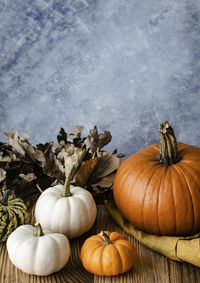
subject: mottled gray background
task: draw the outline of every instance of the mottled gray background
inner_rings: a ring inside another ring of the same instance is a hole
[[[61,126],[70,132],[72,125],[81,124],[85,126],[84,135],[96,124],[100,131],[110,130],[114,138],[107,149],[118,148],[120,152],[125,152],[129,155],[150,144],[159,141],[158,124],[167,118],[174,128],[176,133],[177,139],[183,142],[200,146],[200,4],[200,0],[108,0],[73,0],[69,1],[55,0],[0,0],[0,117],[1,121],[0,126],[1,140],[5,140],[2,133],[15,129],[21,134],[28,133],[33,144],[54,140]]]

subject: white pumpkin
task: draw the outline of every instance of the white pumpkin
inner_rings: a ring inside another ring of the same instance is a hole
[[[84,189],[76,186],[70,185],[71,176],[69,176],[64,185],[58,185],[47,189],[41,194],[36,203],[35,212],[35,217],[38,222],[40,222],[44,229],[54,232],[64,233],[69,238],[74,238],[80,236],[91,228],[95,221],[97,212],[97,208],[91,193]]]
[[[31,225],[22,225],[17,228],[8,238],[7,243],[6,242],[9,257],[12,263],[18,268],[24,272],[29,274],[40,275],[48,275],[58,271],[65,266],[69,258],[70,254],[70,247],[69,242],[66,236],[62,234],[56,233],[51,233],[47,231],[43,232],[41,226],[37,222],[36,228]]]

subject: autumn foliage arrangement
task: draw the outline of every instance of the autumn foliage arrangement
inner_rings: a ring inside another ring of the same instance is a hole
[[[35,146],[31,145],[28,140],[28,135],[19,136],[16,130],[6,134],[9,143],[0,143],[0,214],[3,221],[0,226],[0,239],[3,241],[7,240],[7,248],[10,259],[16,267],[29,274],[42,275],[47,275],[59,270],[67,263],[70,253],[70,247],[68,239],[78,237],[90,229],[96,220],[97,208],[95,202],[100,203],[109,197],[115,174],[120,164],[120,158],[124,155],[118,154],[116,149],[112,153],[101,149],[111,141],[111,135],[109,131],[99,134],[96,126],[87,137],[81,138],[83,126],[75,126],[69,135],[61,128],[56,142],[49,142]],[[127,250],[131,258],[124,268],[115,266],[110,275],[124,272],[131,268],[133,263],[130,253],[130,246],[134,252],[136,251],[130,242]],[[127,252],[116,241],[125,240],[124,236],[113,237],[113,245],[118,245],[125,261],[127,260]],[[33,213],[37,222],[36,227],[31,226],[29,221],[33,218]],[[16,251],[20,250],[23,243],[23,252],[16,256]],[[20,195],[22,199],[16,198],[14,194]],[[118,254],[119,260],[120,262],[122,255]]]
[[[29,136],[26,134],[20,137],[16,130],[4,134],[8,137],[8,142],[4,143],[0,142],[0,190],[8,189],[12,192],[19,196],[26,202],[28,209],[33,206],[40,193],[51,186],[65,183],[65,175],[67,177],[74,161],[76,164],[76,171],[71,182],[74,185],[82,187],[91,192],[94,198],[97,203],[102,202],[107,198],[111,190],[115,173],[120,164],[120,158],[124,156],[117,153],[117,150],[110,152],[101,149],[110,142],[112,137],[109,131],[105,131],[99,134],[96,126],[91,130],[89,135],[85,137],[81,137],[84,126],[73,126],[70,135],[62,128],[61,128],[56,141],[41,143],[34,146],[28,141]]]

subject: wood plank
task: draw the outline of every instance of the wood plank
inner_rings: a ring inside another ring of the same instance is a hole
[[[71,250],[71,254],[70,259],[66,266],[60,271],[49,276],[36,276],[25,274],[12,265],[8,257],[5,243],[0,245],[0,283],[55,283],[93,283],[91,282],[100,283],[155,283],[183,283],[195,283],[200,282],[200,269],[192,265],[185,263],[181,263],[173,261],[141,245],[132,237],[124,232],[112,219],[105,209],[104,205],[98,205],[98,211],[97,218],[94,225],[91,230],[86,233],[82,236],[76,239],[70,240]],[[84,269],[79,258],[82,244],[91,235],[99,233],[102,230],[116,231],[123,234],[136,246],[138,253],[138,260],[135,266],[131,270],[124,274],[117,276],[110,277],[98,276],[91,274]],[[31,222],[33,223],[35,219],[31,218]]]

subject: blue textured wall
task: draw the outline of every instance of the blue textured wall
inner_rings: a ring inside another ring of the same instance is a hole
[[[128,155],[146,146],[159,140],[158,125],[167,118],[174,128],[176,133],[177,139],[183,142],[200,146],[200,10],[200,0],[143,0],[120,0],[73,0],[69,1],[55,0],[14,0],[0,0],[0,115],[1,121],[0,125],[1,141],[5,131],[16,129],[22,134],[26,132],[31,135],[30,140],[33,144],[50,140],[55,140],[57,132],[61,126],[70,131],[72,125],[81,124],[85,126],[85,135],[92,126],[97,125],[100,131],[107,129],[111,131],[113,139],[108,149],[118,148],[120,152],[124,152]]]

